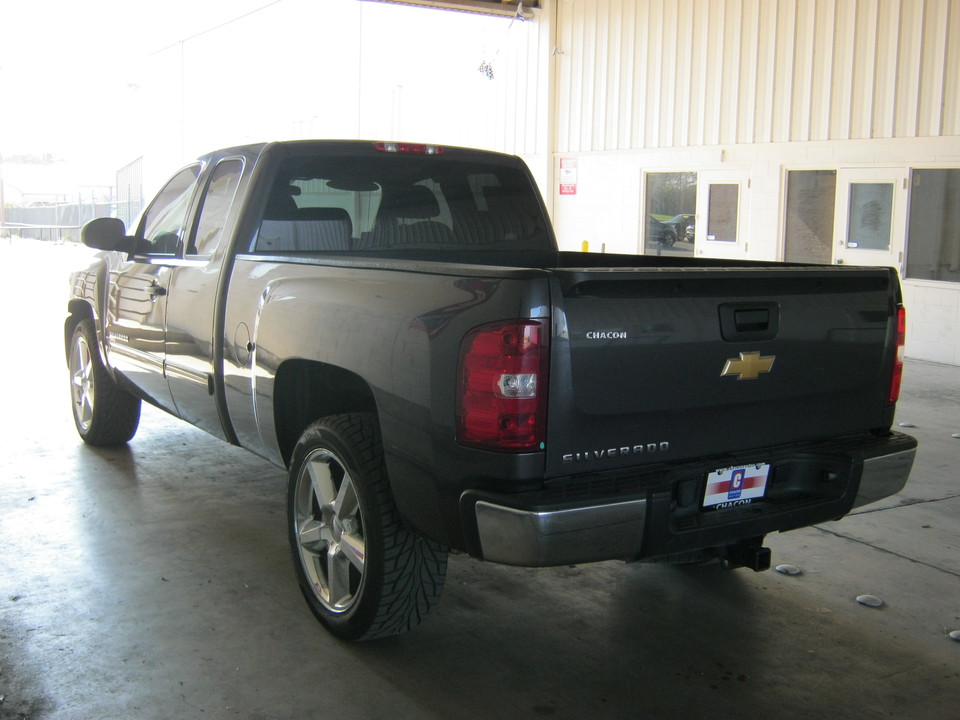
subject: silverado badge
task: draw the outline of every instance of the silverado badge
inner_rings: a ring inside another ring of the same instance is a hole
[[[770,372],[775,360],[775,356],[761,356],[759,352],[741,353],[738,359],[728,359],[720,376],[736,376],[738,380],[758,379],[759,374]]]

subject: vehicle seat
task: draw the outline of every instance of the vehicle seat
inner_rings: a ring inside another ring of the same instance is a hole
[[[421,185],[414,185],[403,188],[394,188],[384,194],[373,229],[365,241],[366,247],[381,248],[426,244],[449,244],[453,242],[453,235],[448,226],[439,220],[440,207],[435,195],[428,187]]]
[[[301,209],[288,213],[281,219],[265,218],[261,225],[256,245],[257,252],[306,252],[345,251],[351,249],[352,223],[348,212],[341,208],[328,208],[314,207]]]

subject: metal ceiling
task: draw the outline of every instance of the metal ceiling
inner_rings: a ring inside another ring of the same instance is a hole
[[[448,10],[509,17],[522,16],[525,20],[533,17],[531,10],[540,6],[540,0],[366,0],[371,1],[424,7],[442,10]]]

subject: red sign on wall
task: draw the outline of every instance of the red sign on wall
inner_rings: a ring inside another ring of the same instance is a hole
[[[560,195],[575,195],[577,192],[577,158],[560,158],[559,189]]]

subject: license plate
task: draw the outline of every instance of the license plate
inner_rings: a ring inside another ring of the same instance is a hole
[[[756,499],[764,496],[769,474],[770,464],[750,464],[724,468],[714,471],[708,475],[703,502],[703,509],[720,509],[750,504]]]

